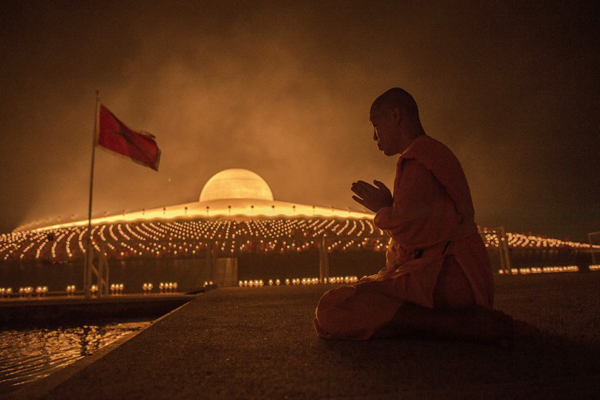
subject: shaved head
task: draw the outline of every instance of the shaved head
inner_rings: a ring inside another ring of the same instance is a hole
[[[418,107],[416,102],[412,96],[406,91],[400,88],[392,88],[381,95],[374,101],[371,107],[371,111],[376,110],[386,116],[392,109],[397,108],[405,111],[409,116],[419,118]]]
[[[370,120],[374,129],[373,139],[377,142],[379,149],[383,151],[385,155],[390,156],[398,154],[404,151],[416,137],[426,134],[421,124],[417,105],[413,97],[407,92],[400,88],[392,88],[387,91],[378,97],[373,103],[370,110]]]

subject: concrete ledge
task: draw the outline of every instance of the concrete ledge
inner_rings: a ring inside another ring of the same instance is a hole
[[[114,296],[97,299],[73,298],[67,297],[9,301],[0,301],[0,324],[4,329],[12,327],[33,326],[46,326],[104,321],[108,320],[112,321],[126,319],[151,319],[156,318],[184,304],[193,299],[195,295],[164,295],[154,296],[132,295],[125,295],[121,296]]]
[[[504,277],[497,280],[497,307],[518,318],[531,321],[545,332],[540,341],[518,342],[512,351],[469,343],[422,340],[325,341],[317,338],[312,327],[314,308],[320,296],[334,286],[306,286],[250,288],[227,288],[205,294],[150,327],[48,392],[44,399],[79,399],[136,398],[153,399],[186,398],[220,399],[225,398],[353,398],[392,399],[485,398],[504,399],[595,398],[600,389],[600,331],[600,306],[596,294],[600,281],[600,274],[559,274],[543,276]]]

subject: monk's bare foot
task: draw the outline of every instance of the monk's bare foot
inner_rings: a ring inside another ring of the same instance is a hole
[[[514,334],[515,338],[537,338],[541,336],[540,330],[535,327],[527,322],[515,319],[513,324]]]
[[[480,317],[483,321],[482,326],[483,331],[482,338],[485,342],[498,345],[503,348],[508,349],[513,347],[515,339],[531,338],[535,338],[541,335],[540,331],[532,325],[524,321],[514,319],[500,311],[496,310],[492,310],[486,315],[486,310],[482,310]]]
[[[475,341],[492,345],[497,345],[503,348],[508,348],[512,347],[514,336],[514,322],[511,317],[497,310],[491,310],[480,308],[475,308],[466,313],[461,322],[461,326],[459,336]]]
[[[397,312],[388,324],[375,334],[376,338],[401,337],[434,338],[444,338],[473,341],[507,348],[511,348],[515,339],[539,335],[539,331],[528,323],[521,321],[516,321],[511,317],[500,311],[476,307],[458,310],[432,309],[413,304],[405,303]]]

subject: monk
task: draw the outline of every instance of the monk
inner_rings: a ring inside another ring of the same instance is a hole
[[[409,93],[399,88],[392,88],[377,98],[371,106],[370,118],[378,148],[387,156],[400,155],[397,164],[393,195],[383,183],[375,180],[373,185],[360,180],[352,184],[353,199],[375,213],[374,224],[392,237],[386,253],[386,266],[378,274],[366,277],[351,286],[343,286],[326,292],[320,300],[315,313],[314,325],[319,336],[330,339],[366,339],[396,336],[450,338],[498,344],[507,348],[515,337],[537,334],[535,328],[493,309],[494,289],[492,270],[485,247],[474,220],[474,210],[469,187],[463,170],[456,156],[443,144],[426,134],[420,121],[417,104]]]

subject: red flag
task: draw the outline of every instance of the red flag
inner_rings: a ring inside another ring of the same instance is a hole
[[[99,132],[97,144],[111,151],[128,157],[133,161],[158,171],[158,167],[161,153],[156,143],[154,136],[147,133],[137,132],[130,129],[113,115],[107,108],[100,104],[99,127]]]

